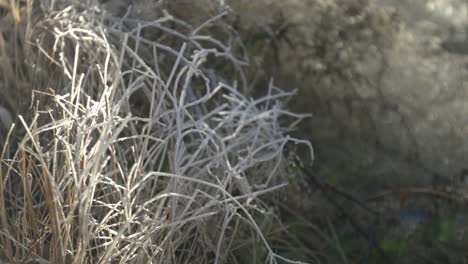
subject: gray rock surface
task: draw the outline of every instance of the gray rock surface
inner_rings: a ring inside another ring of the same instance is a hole
[[[386,5],[394,7],[400,15],[400,30],[396,36],[395,44],[386,54],[388,64],[382,77],[381,95],[396,109],[392,112],[384,111],[375,114],[374,120],[380,131],[379,135],[381,143],[387,147],[394,148],[403,156],[409,155],[412,150],[422,165],[446,175],[453,175],[468,165],[468,143],[466,139],[468,135],[468,75],[467,66],[468,38],[465,31],[468,27],[467,3],[463,1],[433,0],[400,0],[379,0]]]
[[[301,70],[286,73],[286,84],[295,79],[300,89],[300,96],[294,104],[296,110],[314,113],[314,117],[305,123],[303,133],[310,138],[317,151],[317,167],[322,162],[334,162],[357,168],[357,172],[388,179],[400,177],[402,181],[426,183],[435,172],[450,178],[468,166],[468,58],[468,5],[467,1],[433,0],[405,0],[347,1],[333,0],[314,5],[318,14],[308,20],[310,24],[299,35],[311,42],[325,42],[320,51],[300,58]],[[292,61],[293,54],[284,55],[284,61]],[[310,44],[308,50],[312,50],[318,45]],[[308,10],[296,6],[293,10]],[[302,19],[308,19],[303,16],[297,15]]]

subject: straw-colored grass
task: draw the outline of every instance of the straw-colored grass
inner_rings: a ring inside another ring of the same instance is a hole
[[[288,142],[306,144],[312,150],[308,142],[289,137],[288,133],[303,116],[284,110],[282,101],[293,95],[270,85],[268,94],[258,99],[247,98],[243,93],[249,86],[243,72],[248,64],[236,34],[222,22],[223,13],[195,28],[161,11],[152,22],[129,17],[113,18],[97,8],[86,6],[65,6],[62,1],[54,7],[20,3],[18,12],[12,12],[14,20],[16,36],[2,42],[1,90],[13,97],[6,104],[18,117],[5,143],[0,174],[0,238],[0,255],[7,263],[247,263],[277,263],[278,259],[291,263],[300,263],[285,259],[273,251],[258,220],[275,213],[268,198],[271,193],[283,187],[291,175],[286,175],[287,162],[283,150]],[[224,32],[225,38],[217,39],[207,33],[214,31]],[[16,56],[10,52],[16,41]],[[285,126],[284,120],[290,121],[291,126]],[[9,5],[3,0],[0,5]]]

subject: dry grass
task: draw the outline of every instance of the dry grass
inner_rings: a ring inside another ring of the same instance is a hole
[[[274,253],[258,221],[275,214],[268,202],[268,195],[286,184],[284,148],[288,142],[303,143],[310,147],[310,143],[289,137],[288,133],[303,116],[282,109],[282,101],[294,94],[282,91],[271,84],[266,96],[253,100],[241,94],[247,85],[243,71],[248,62],[240,53],[234,53],[242,46],[235,33],[220,21],[220,15],[195,28],[162,12],[154,21],[144,21],[129,17],[113,18],[96,9],[77,6],[59,7],[53,10],[37,6],[23,22],[20,11],[11,11],[22,44],[14,56],[7,52],[13,42],[1,44],[3,58],[8,57],[10,63],[2,63],[0,75],[10,71],[10,75],[4,75],[1,89],[14,97],[29,93],[33,96],[16,98],[21,104],[10,102],[9,108],[20,115],[8,138],[5,145],[0,172],[0,189],[5,190],[0,196],[0,256],[9,263],[246,263],[276,263],[280,260],[293,263]],[[214,30],[223,31],[227,40],[216,39],[206,33]],[[295,121],[288,127],[282,125],[283,116]],[[29,2],[20,6],[27,11],[33,9]],[[2,2],[2,6],[13,6],[16,1]],[[21,84],[21,91],[11,89]],[[32,105],[26,113],[25,105]]]

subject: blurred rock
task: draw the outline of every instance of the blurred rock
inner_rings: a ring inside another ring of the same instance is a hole
[[[439,173],[444,176],[452,175],[465,167],[468,154],[468,144],[465,139],[468,135],[468,89],[467,54],[465,30],[468,26],[468,3],[458,0],[352,0],[306,1],[274,1],[262,0],[255,4],[265,3],[265,10],[257,9],[257,16],[266,22],[279,9],[293,26],[287,35],[293,45],[279,45],[281,74],[275,77],[281,87],[299,88],[299,96],[292,105],[296,111],[313,113],[314,117],[304,122],[301,133],[312,141],[317,152],[317,164],[324,162],[347,163],[359,169],[359,173],[372,175],[386,179],[395,179],[396,175],[402,179],[418,178],[429,183],[431,173]],[[265,58],[264,65],[271,65],[272,61]]]

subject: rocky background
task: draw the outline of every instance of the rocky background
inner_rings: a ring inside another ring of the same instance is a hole
[[[397,181],[402,184],[429,183],[438,175],[450,180],[467,166],[468,144],[465,140],[468,134],[467,67],[468,42],[467,31],[467,5],[464,1],[392,0],[335,0],[331,1],[283,1],[263,1],[263,9],[258,2],[245,9],[246,3],[232,5],[234,9],[245,10],[244,21],[252,27],[277,28],[273,38],[276,60],[266,59],[265,65],[275,65],[270,70],[282,87],[299,88],[299,95],[292,105],[296,111],[312,113],[313,117],[303,124],[302,134],[311,140],[317,152],[315,166],[373,178],[384,184]],[[256,19],[265,9],[269,11],[259,23]],[[278,31],[278,20],[283,20],[284,32]]]

